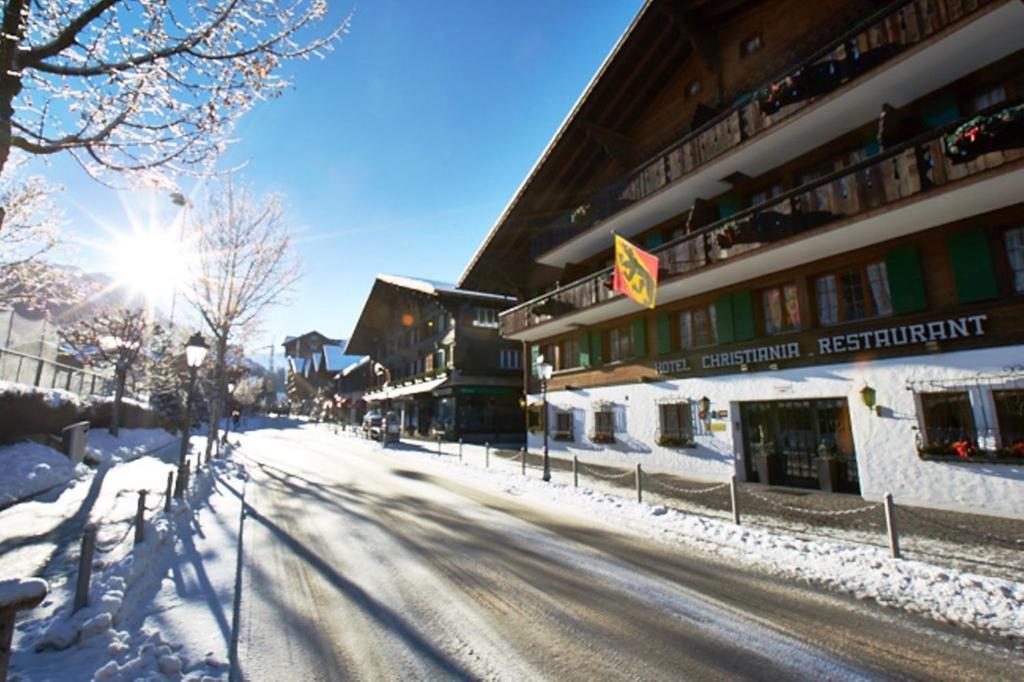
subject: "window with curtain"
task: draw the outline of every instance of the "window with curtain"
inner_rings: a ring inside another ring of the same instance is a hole
[[[785,285],[765,290],[762,294],[766,332],[771,335],[800,329],[799,301],[796,285]]]
[[[578,337],[561,341],[558,369],[560,370],[576,368],[580,366],[579,342]]]
[[[713,304],[690,310],[682,311],[679,315],[679,331],[680,345],[682,349],[689,349],[713,345],[717,343],[717,334],[715,313]]]
[[[1024,456],[1024,390],[1016,389],[1012,390],[997,390],[992,392],[998,423],[1001,447],[1009,451],[1006,453],[1015,456]]]
[[[952,391],[948,392],[926,393],[920,394],[924,432],[925,446],[944,446],[958,442],[965,441],[976,444],[976,429],[969,394],[965,391]]]
[[[659,445],[674,445],[679,446],[693,444],[693,425],[691,417],[691,408],[689,402],[677,402],[679,403],[659,404],[660,430]]]
[[[596,409],[594,413],[594,434],[592,440],[595,442],[612,442],[614,439],[614,411],[609,407]]]
[[[565,441],[574,441],[573,424],[573,413],[569,410],[559,410],[555,412],[553,435],[554,440]]]
[[[840,323],[891,315],[893,311],[890,289],[886,267],[884,262],[870,264],[858,269],[819,277],[815,281],[815,296],[817,304],[819,323],[824,326],[834,325]]]
[[[634,357],[634,352],[631,327],[629,325],[610,330],[609,338],[610,362],[629,360]]]
[[[1004,235],[1004,241],[1008,258],[1012,273],[1013,279],[1013,285],[1015,293],[1024,293],[1024,227],[1018,227],[1006,231]]]

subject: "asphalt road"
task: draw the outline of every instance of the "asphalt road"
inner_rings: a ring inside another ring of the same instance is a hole
[[[511,493],[473,489],[448,469],[421,457],[382,453],[366,443],[314,430],[281,429],[243,435],[243,461],[251,476],[243,491],[245,502],[233,673],[235,680],[417,679],[668,679],[1024,679],[1024,663],[1002,644],[880,607],[790,584],[627,535],[600,522],[568,515],[564,510],[526,507]]]

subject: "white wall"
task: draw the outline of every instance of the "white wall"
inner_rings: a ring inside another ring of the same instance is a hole
[[[1024,366],[1024,345],[991,349],[935,354],[873,362],[826,365],[773,372],[761,372],[550,392],[548,398],[552,409],[573,409],[575,443],[550,441],[552,456],[569,458],[574,454],[586,462],[625,466],[641,462],[645,469],[675,473],[700,481],[725,481],[735,472],[743,478],[738,402],[748,401],[846,397],[849,405],[862,493],[865,499],[878,500],[891,491],[897,503],[1024,518],[1024,467],[920,460],[916,447],[916,428],[920,427],[915,393],[907,388],[909,381],[944,379],[956,380],[1003,373],[1010,367]],[[698,433],[696,449],[665,448],[655,444],[658,421],[657,401],[674,398],[698,401],[704,395],[712,400],[711,411],[728,410],[724,431]],[[605,445],[590,443],[596,402],[612,402],[616,415],[616,443]],[[970,389],[976,424],[981,427],[983,403],[989,426],[996,426],[990,399],[990,386]],[[859,391],[866,384],[875,389],[882,416],[864,406]],[[542,434],[530,433],[527,440],[532,451],[542,447]]]

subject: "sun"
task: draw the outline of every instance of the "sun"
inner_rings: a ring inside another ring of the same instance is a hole
[[[151,302],[168,298],[187,281],[192,260],[192,251],[187,243],[183,242],[176,230],[156,228],[141,228],[112,235],[113,239],[106,251],[110,259],[110,272],[118,282],[142,294]]]

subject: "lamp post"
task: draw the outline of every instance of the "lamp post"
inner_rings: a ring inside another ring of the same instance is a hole
[[[226,385],[226,392],[223,403],[223,411],[225,423],[225,426],[222,438],[222,443],[227,444],[228,436],[231,424],[232,416],[229,410],[231,397],[236,387],[235,381],[228,381]]]
[[[543,456],[543,473],[542,480],[546,482],[550,481],[551,476],[550,471],[549,448],[549,426],[547,396],[547,384],[553,373],[553,366],[549,363],[545,362],[544,356],[541,354],[537,356],[537,372],[541,382],[542,400]]]
[[[189,381],[179,460],[178,475],[178,485],[176,491],[176,497],[181,497],[184,491],[182,484],[190,442],[191,428],[191,417],[194,391],[198,368],[202,365],[208,352],[208,347],[206,341],[200,333],[196,332],[188,340],[185,350],[186,361],[189,371]]]

